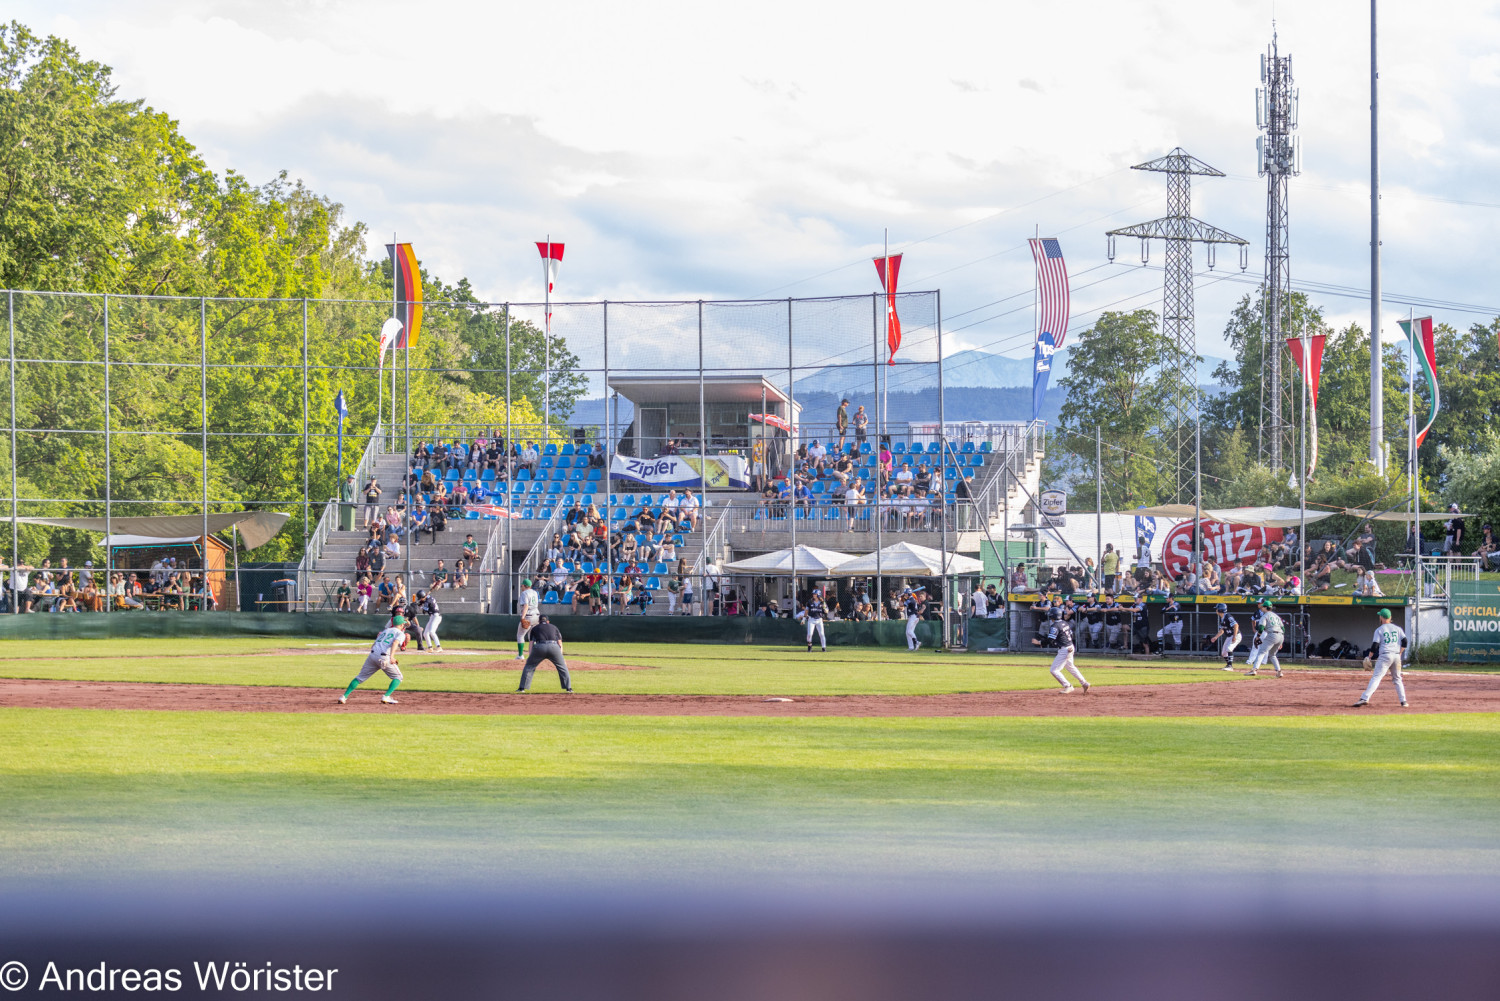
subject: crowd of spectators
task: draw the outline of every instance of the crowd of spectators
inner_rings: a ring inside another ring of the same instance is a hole
[[[68,558],[63,556],[55,567],[49,558],[36,567],[26,564],[9,567],[0,562],[0,571],[10,571],[9,586],[0,597],[0,611],[9,612],[102,612],[109,608],[116,610],[217,610],[217,602],[201,571],[182,566],[174,556],[156,559],[148,571],[118,570],[108,573],[96,569],[91,559],[76,569],[69,566]]]

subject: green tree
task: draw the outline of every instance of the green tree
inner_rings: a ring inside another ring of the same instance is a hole
[[[1082,332],[1071,345],[1067,374],[1059,383],[1066,401],[1060,413],[1065,449],[1080,456],[1077,466],[1092,470],[1094,428],[1107,443],[1101,469],[1111,503],[1121,508],[1156,502],[1164,489],[1171,490],[1172,470],[1161,468],[1163,434],[1172,375],[1167,367],[1173,347],[1158,329],[1156,314],[1147,308],[1128,313],[1104,312],[1092,327]],[[1092,509],[1094,499],[1090,488],[1079,502]]]

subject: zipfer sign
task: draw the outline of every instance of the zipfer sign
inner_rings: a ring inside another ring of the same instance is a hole
[[[1493,581],[1450,582],[1449,611],[1449,658],[1453,661],[1476,662],[1500,662],[1500,584]]]

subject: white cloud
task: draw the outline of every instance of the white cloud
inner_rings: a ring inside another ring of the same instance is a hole
[[[1020,7],[971,2],[840,4],[770,2],[746,9],[681,2],[520,4],[353,2],[25,2],[14,16],[114,66],[122,91],[172,113],[218,168],[234,167],[259,180],[283,168],[343,203],[376,234],[410,236],[429,267],[498,298],[540,295],[533,241],[548,234],[569,244],[561,291],[571,298],[670,298],[871,292],[882,229],[908,254],[903,282],[941,286],[956,345],[1019,348],[1030,330],[1028,235],[1061,235],[1077,282],[1076,310],[1159,305],[1159,271],[1103,268],[1106,229],[1163,214],[1163,178],[1121,169],[1181,145],[1231,175],[1194,185],[1195,213],[1252,241],[1251,274],[1260,273],[1265,184],[1254,176],[1253,92],[1269,27],[1269,0],[1201,4],[1180,0]],[[1384,10],[1382,68],[1385,288],[1438,299],[1496,305],[1488,263],[1498,210],[1431,200],[1490,201],[1497,156],[1500,19],[1488,2]],[[1293,277],[1360,287],[1368,285],[1368,6],[1359,0],[1278,9],[1281,49],[1295,55],[1307,173],[1292,186]],[[1246,287],[1222,281],[1197,294],[1201,351],[1216,354],[1225,314]],[[1368,312],[1357,299],[1326,298],[1330,315],[1357,319]]]

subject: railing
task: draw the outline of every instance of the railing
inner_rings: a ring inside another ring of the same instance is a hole
[[[500,537],[504,521],[497,520],[490,523],[490,531],[486,541],[478,572],[481,612],[490,613],[505,606],[500,586],[506,576],[497,572],[501,552],[508,556],[508,552]]]
[[[1480,568],[1479,558],[1475,556],[1427,556],[1420,559],[1422,583],[1420,597],[1425,598],[1444,598],[1449,595],[1453,581],[1477,581]]]
[[[331,533],[337,530],[341,502],[335,497],[326,503],[311,536],[306,542],[303,554],[297,568],[296,579],[304,611],[310,611],[313,597],[310,593],[312,577]],[[356,487],[363,483],[367,472],[377,457],[382,434],[382,427],[377,423],[352,473]],[[335,488],[341,488],[342,484],[337,484]]]
[[[517,579],[529,577],[535,580],[540,578],[542,558],[553,535],[560,526],[569,501],[559,500],[553,508],[546,522],[541,527],[534,543],[512,575]],[[511,587],[511,595],[518,594],[517,588]]]
[[[977,531],[982,510],[972,501],[951,501],[942,506],[934,505],[913,509],[891,503],[832,504],[816,503],[794,507],[789,503],[724,505],[720,523],[738,539],[754,533],[779,535],[790,532],[794,520],[799,533],[809,532],[875,534],[877,510],[884,515],[882,531],[886,533],[939,535],[944,532]]]

